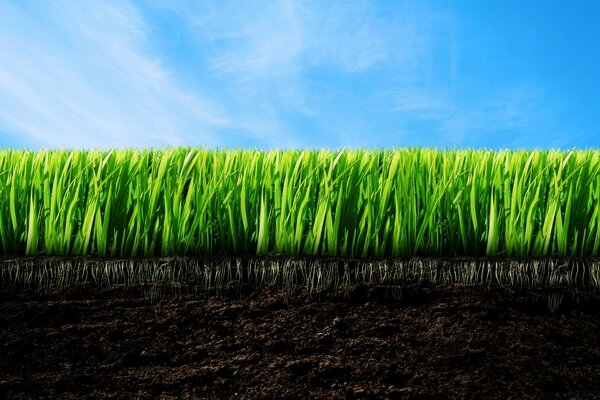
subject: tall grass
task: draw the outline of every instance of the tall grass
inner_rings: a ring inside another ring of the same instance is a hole
[[[229,255],[278,253],[361,257],[372,256],[600,256],[600,151],[495,151],[413,149],[333,151],[268,151],[185,149],[159,150],[79,151],[0,151],[0,253],[4,255],[87,255],[110,256]]]

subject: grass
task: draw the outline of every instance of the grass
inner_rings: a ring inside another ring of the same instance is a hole
[[[214,150],[181,148],[158,150],[70,151],[0,151],[0,251],[1,255],[90,256],[110,257],[286,254],[353,257],[411,257],[415,256],[586,257],[600,255],[600,151],[494,151],[414,149],[325,151],[280,151]]]

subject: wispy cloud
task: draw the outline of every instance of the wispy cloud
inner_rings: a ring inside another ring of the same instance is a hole
[[[193,142],[199,144],[214,145],[219,143],[214,131],[228,122],[227,117],[210,101],[189,93],[175,85],[157,57],[153,56],[151,46],[146,37],[146,27],[135,8],[123,2],[113,4],[90,2],[84,7],[68,1],[53,3],[40,2],[34,7],[24,7],[17,3],[3,2],[0,6],[0,114],[1,130],[21,133],[23,142],[33,143],[33,147],[90,147],[175,145]],[[193,137],[189,132],[195,127]]]
[[[253,2],[209,1],[200,3],[190,2],[179,3],[175,6],[170,2],[153,2],[154,7],[175,13],[187,27],[197,46],[203,50],[205,74],[220,82],[219,92],[227,101],[227,108],[232,116],[232,129],[254,136],[259,144],[274,147],[292,147],[344,142],[350,133],[348,127],[327,120],[340,117],[329,110],[336,105],[344,107],[345,98],[339,98],[340,90],[327,76],[319,77],[320,71],[347,76],[363,73],[371,68],[381,65],[397,55],[388,53],[400,43],[411,41],[408,36],[394,37],[390,44],[386,27],[376,14],[372,4],[365,1],[330,2],[281,0],[270,2]],[[306,126],[314,127],[314,132],[307,131]]]
[[[297,75],[307,68],[324,65],[350,72],[360,71],[386,59],[389,45],[387,41],[385,24],[374,15],[372,4],[365,1],[334,1],[330,2],[281,0],[279,1],[251,3],[224,1],[212,1],[173,6],[172,2],[154,2],[155,6],[165,7],[176,13],[193,28],[199,41],[213,45],[219,49],[213,52],[210,64],[217,73],[243,74],[245,80],[278,78],[284,76]]]
[[[557,89],[534,74],[523,74],[525,62],[513,61],[510,49],[521,37],[501,38],[459,7],[431,2],[352,0],[282,0],[249,2],[226,0],[134,0],[82,3],[59,0],[52,2],[0,2],[0,145],[16,143],[30,147],[86,147],[188,145],[267,148],[429,145],[449,147],[482,146],[515,147],[537,142],[539,133],[569,128],[569,137],[562,131],[543,143],[584,143],[588,118],[597,107],[589,95],[569,105]]]
[[[541,112],[544,93],[541,89],[530,85],[515,85],[504,89],[487,92],[484,97],[461,98],[447,90],[427,90],[398,94],[390,111],[407,116],[406,119],[421,125],[428,124],[431,132],[422,140],[428,140],[441,147],[463,147],[484,146],[492,142],[497,147],[517,148],[531,142],[531,131],[535,129],[536,135],[548,129],[548,119],[552,111],[548,109]],[[544,147],[550,143],[542,143]]]
[[[71,3],[40,4],[37,14],[9,3],[2,6],[3,23],[0,29],[0,47],[0,102],[8,105],[0,110],[0,128],[21,133],[26,140],[40,146],[138,146],[167,144],[244,145],[263,147],[337,146],[358,145],[366,133],[377,129],[378,110],[391,108],[414,118],[450,114],[447,102],[414,89],[420,85],[434,86],[435,51],[442,45],[434,40],[448,25],[447,19],[403,3],[394,9],[363,0],[322,2],[281,0],[273,2],[253,3],[220,1],[192,2],[152,2],[150,11],[141,12],[142,3],[92,4],[83,8]],[[152,14],[152,9],[177,15],[202,62],[192,75],[173,76],[160,57],[182,55],[160,53],[149,38],[154,34],[145,17]],[[380,82],[372,76],[378,74],[386,78]],[[212,90],[202,91],[204,85],[210,86]]]
[[[376,16],[371,3],[361,0],[351,1],[312,2],[310,6],[306,8],[303,18],[304,27],[306,32],[306,59],[310,66],[318,66],[322,65],[336,68],[344,72],[360,72],[386,60],[390,55],[390,47],[386,35],[386,25]]]

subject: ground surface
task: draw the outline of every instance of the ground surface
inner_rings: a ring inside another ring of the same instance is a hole
[[[0,398],[149,398],[289,398],[396,398],[400,399],[493,398],[600,398],[600,310],[592,302],[584,306],[564,305],[553,315],[541,304],[526,303],[497,290],[471,296],[469,304],[460,296],[423,289],[405,295],[402,304],[374,292],[368,300],[359,289],[347,299],[313,299],[301,294],[285,302],[281,293],[268,289],[239,297],[166,300],[158,307],[150,306],[143,298],[104,291],[90,291],[42,298],[31,291],[0,289]]]

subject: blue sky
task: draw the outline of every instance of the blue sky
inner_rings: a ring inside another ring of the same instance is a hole
[[[449,148],[579,148],[600,147],[600,24],[600,1],[351,1],[168,1],[150,0],[137,2],[21,1],[0,1],[0,146],[20,148],[88,148],[176,146],[183,145],[236,148],[336,148],[422,146]]]

